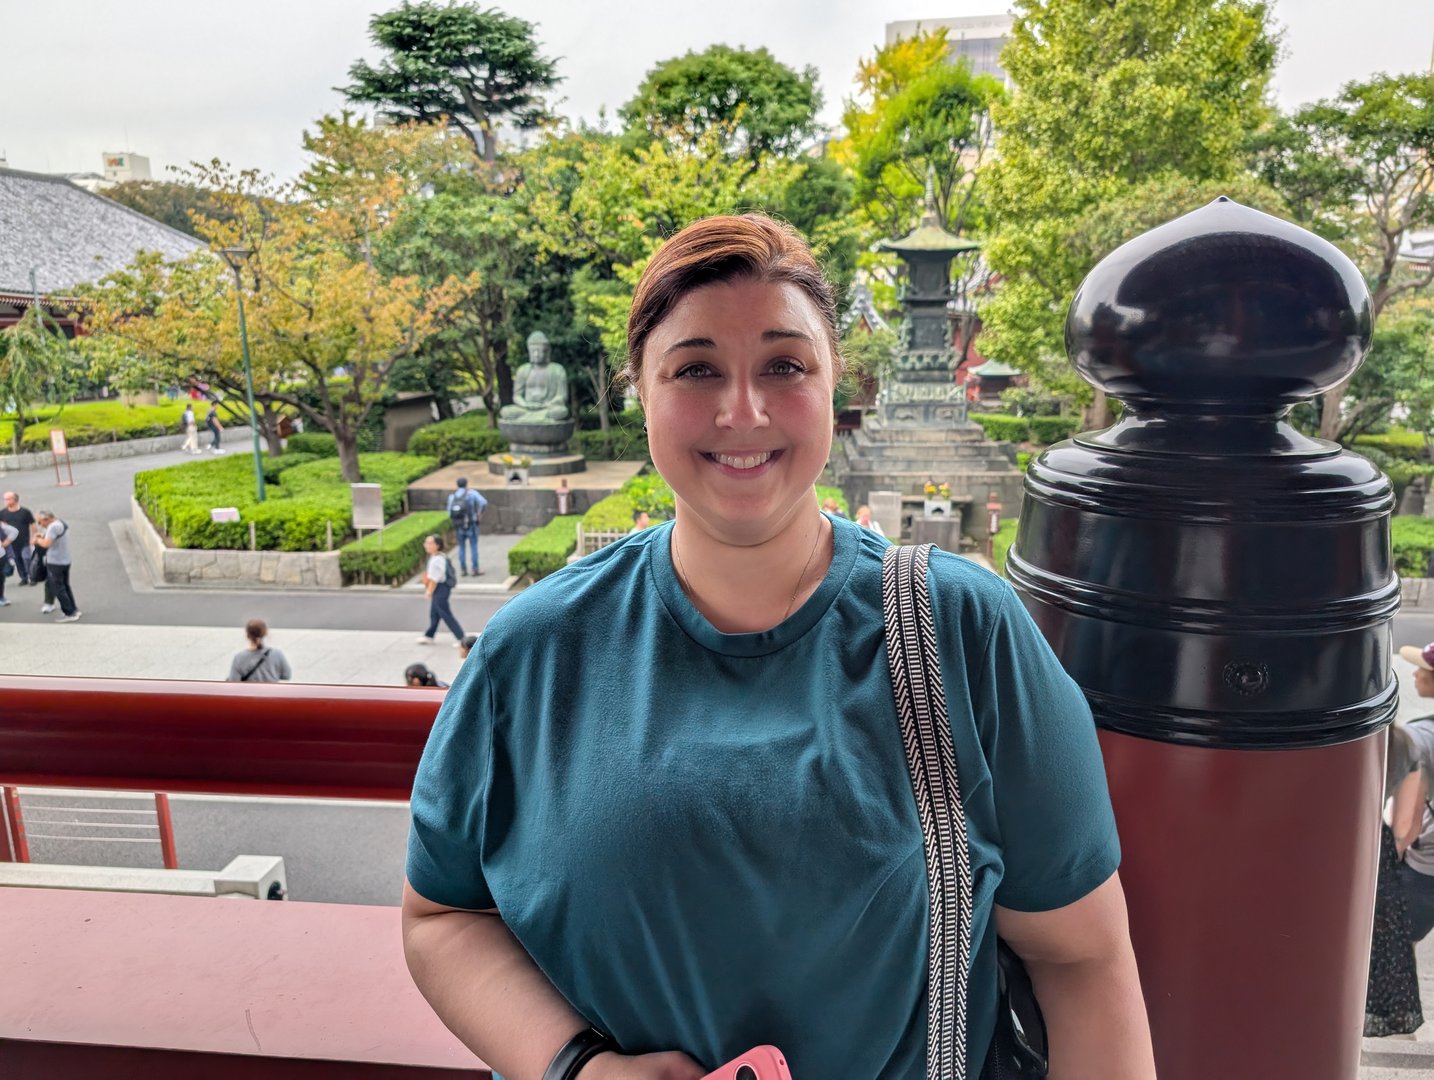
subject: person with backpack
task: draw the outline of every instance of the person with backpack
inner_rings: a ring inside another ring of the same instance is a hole
[[[270,683],[291,680],[292,670],[284,654],[278,649],[264,645],[264,641],[268,634],[268,627],[264,620],[256,618],[246,622],[245,630],[248,646],[234,655],[226,681],[252,683]]]
[[[478,544],[482,514],[487,505],[487,500],[476,490],[469,488],[467,477],[458,477],[456,490],[447,497],[447,509],[457,537],[457,547],[461,571],[464,575],[481,576],[483,572],[479,565]]]
[[[440,622],[444,623],[453,634],[455,647],[460,647],[465,635],[450,606],[451,591],[457,582],[457,575],[452,563],[443,553],[443,539],[435,534],[425,538],[424,546],[428,559],[423,579],[429,601],[430,622],[427,631],[417,639],[419,644],[432,645]]]

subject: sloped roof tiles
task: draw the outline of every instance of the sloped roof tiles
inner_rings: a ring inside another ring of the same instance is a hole
[[[78,284],[94,281],[129,264],[140,250],[157,250],[167,258],[179,258],[205,245],[192,237],[101,196],[90,193],[60,177],[0,168],[0,292],[28,294],[31,290],[30,272],[33,268],[41,294],[63,294]]]

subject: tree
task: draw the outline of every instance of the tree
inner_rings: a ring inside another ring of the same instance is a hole
[[[360,59],[350,67],[351,84],[339,89],[352,102],[374,104],[391,119],[450,124],[467,136],[484,161],[494,162],[497,152],[496,129],[501,121],[521,129],[532,129],[548,119],[542,96],[560,81],[554,61],[540,54],[531,22],[498,11],[461,3],[441,5],[431,0],[406,1],[398,9],[374,16],[369,23],[371,40],[388,54],[375,66]]]
[[[17,454],[21,452],[21,439],[33,405],[51,395],[65,384],[72,356],[71,350],[59,327],[46,325],[42,305],[36,303],[27,308],[18,321],[0,332],[0,406],[15,414],[12,430],[13,451]]]
[[[744,157],[755,163],[764,155],[793,156],[817,131],[816,115],[823,104],[815,67],[809,66],[799,72],[778,61],[766,48],[746,51],[718,43],[701,52],[666,60],[648,72],[635,95],[619,112],[629,127],[649,136],[655,132],[679,134],[688,147],[696,147],[708,131],[720,130],[723,136],[722,152],[729,157]]]
[[[980,308],[984,354],[1084,394],[1089,390],[1053,373],[1063,366],[1063,316],[1078,284],[1099,256],[1094,251],[1072,252],[1066,248],[1072,222],[1145,184],[1229,182],[1243,174],[1243,146],[1269,115],[1264,95],[1278,51],[1266,4],[1256,0],[1019,0],[1011,39],[1001,59],[1017,88],[1008,102],[992,107],[998,131],[996,158],[986,168],[987,195],[995,229],[984,254],[1002,284]],[[1105,402],[1097,396],[1090,423],[1105,422]]]
[[[228,211],[205,189],[188,183],[153,181],[126,181],[103,189],[102,196],[192,236],[198,236],[193,219],[197,215],[214,220],[226,220]]]
[[[1005,97],[1002,85],[990,75],[973,75],[967,64],[948,62],[945,29],[888,44],[862,65],[857,79],[863,93],[847,102],[843,118],[848,135],[837,147],[838,158],[852,169],[858,202],[878,235],[901,236],[917,222],[924,185],[931,178],[938,220],[955,236],[969,232],[976,216],[974,200],[979,166],[992,145],[991,106]]]
[[[1376,327],[1370,356],[1349,381],[1338,437],[1343,441],[1385,426],[1395,408],[1403,409],[1403,425],[1424,435],[1427,443],[1434,434],[1434,296],[1410,296],[1388,306]]]
[[[1434,281],[1434,266],[1400,258],[1410,233],[1434,226],[1434,74],[1380,75],[1366,82],[1346,85],[1337,97],[1310,105],[1275,123],[1255,141],[1255,165],[1260,174],[1284,195],[1300,221],[1345,247],[1366,272],[1376,318],[1400,296],[1426,290]],[[1352,428],[1343,411],[1346,383],[1323,395],[1319,435],[1333,440]]]
[[[200,170],[200,177],[232,213],[230,221],[196,220],[197,227],[214,249],[245,248],[252,252],[241,273],[258,408],[266,422],[284,405],[335,437],[344,478],[359,481],[358,436],[374,407],[384,399],[394,367],[435,332],[435,328],[481,284],[476,273],[426,288],[415,275],[386,273],[374,256],[412,203],[422,172],[391,165],[395,158],[425,161],[433,132],[419,128],[373,131],[346,117],[324,124],[305,141],[316,160],[295,185],[274,189],[251,172],[236,174],[217,164]],[[97,332],[120,339],[110,356],[134,364],[158,363],[167,374],[185,372],[228,386],[241,378],[232,278],[227,267],[204,252],[174,265],[148,255],[123,274],[109,276],[89,292]]]

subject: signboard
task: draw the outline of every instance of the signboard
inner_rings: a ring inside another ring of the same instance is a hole
[[[73,486],[75,482],[64,429],[54,428],[49,430],[49,434],[53,464],[55,469],[57,486]],[[60,464],[63,458],[68,479],[61,478]]]
[[[353,526],[355,530],[364,530],[383,529],[384,523],[382,489],[380,484],[358,483],[352,485]]]
[[[234,522],[240,521],[240,513],[238,509],[234,507],[211,508],[211,521],[215,523]]]

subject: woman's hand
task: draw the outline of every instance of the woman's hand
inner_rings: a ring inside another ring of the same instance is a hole
[[[598,1055],[579,1071],[579,1080],[699,1080],[708,1072],[682,1052],[667,1052],[630,1056],[607,1052]]]

